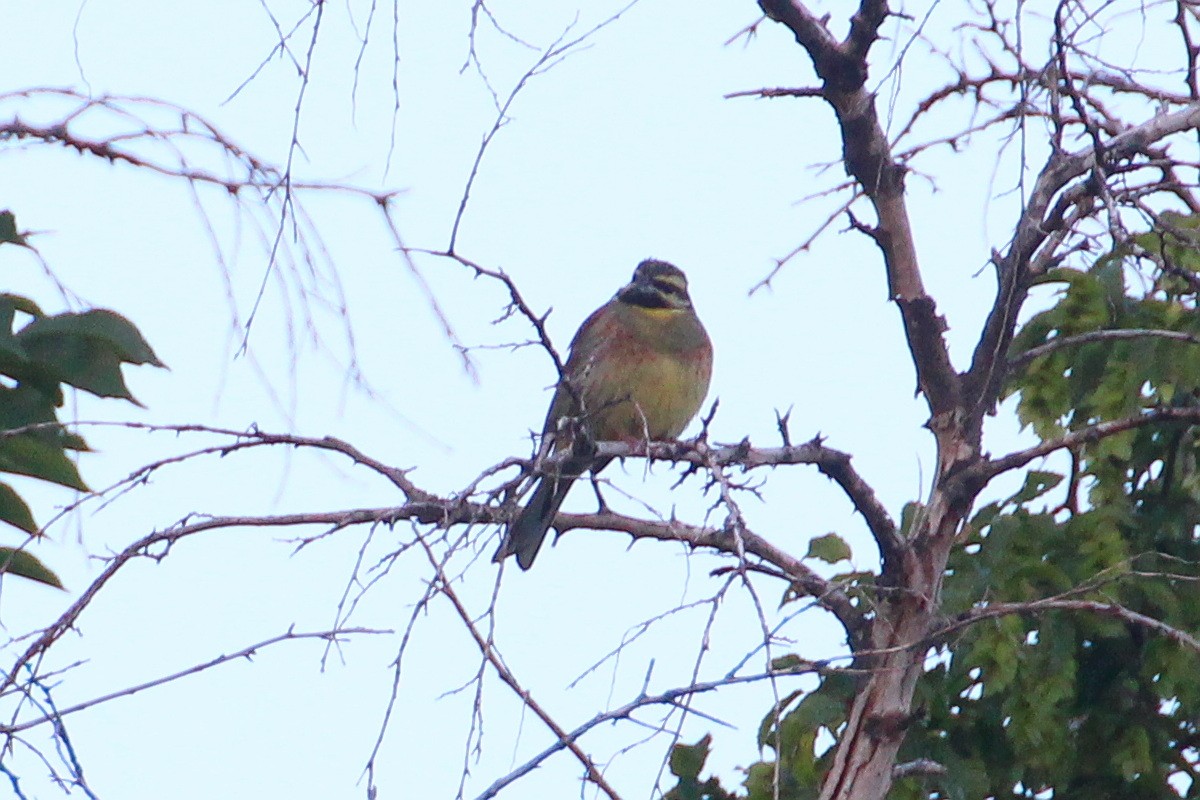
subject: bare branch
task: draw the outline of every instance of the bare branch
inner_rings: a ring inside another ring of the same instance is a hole
[[[984,332],[975,350],[966,382],[977,414],[993,404],[1004,376],[1008,350],[1017,321],[1017,312],[1023,303],[1030,284],[1029,264],[1038,248],[1060,227],[1047,219],[1055,197],[1071,182],[1092,172],[1101,159],[1106,165],[1134,158],[1164,138],[1200,127],[1200,102],[1194,102],[1177,111],[1155,116],[1139,125],[1127,129],[1098,146],[1090,146],[1073,153],[1054,151],[1039,174],[1015,228],[1014,235],[1005,253],[997,261],[999,288],[996,300],[985,324]]]
[[[879,38],[879,30],[890,12],[886,0],[863,0],[851,18],[850,30],[844,45],[848,56],[860,62],[864,62],[870,49]]]
[[[725,94],[723,98],[728,99],[746,97],[770,98],[787,97],[823,97],[823,90],[817,87],[795,88],[778,88],[763,88],[755,90],[742,90]]]
[[[1064,449],[1070,449],[1136,428],[1157,424],[1200,424],[1200,409],[1183,407],[1161,407],[1149,409],[1137,416],[1095,424],[1067,434],[1056,439],[1045,441],[1036,446],[982,462],[963,471],[963,477],[972,483],[982,481],[977,485],[983,485],[1001,473],[1021,467],[1036,459]]]
[[[852,467],[849,455],[838,451],[831,451],[822,447],[822,459],[816,463],[819,470],[838,484],[850,499],[856,509],[864,518],[880,549],[885,571],[907,546],[899,532],[893,519],[877,498],[873,489]]]
[[[479,632],[470,613],[454,591],[441,566],[424,539],[419,539],[430,562],[437,574],[437,590],[449,600],[481,653],[499,677],[543,723],[554,733],[559,743],[576,756],[586,771],[587,779],[612,800],[620,800],[619,796],[607,781],[593,760],[578,745],[575,738],[560,726],[539,703],[534,700],[530,692],[522,686],[497,653],[494,644]]]
[[[0,141],[31,141],[58,145],[114,163],[123,163],[163,175],[218,187],[235,196],[246,190],[274,192],[284,184],[285,173],[241,147],[210,122],[189,109],[163,102],[117,95],[89,98],[68,89],[27,89],[18,92],[0,93],[0,102],[11,102],[18,99],[48,97],[75,102],[78,106],[55,122],[43,125],[31,125],[15,115],[0,123]],[[180,148],[185,142],[213,144],[234,164],[241,168],[241,175],[225,176],[214,171],[188,166]],[[106,112],[108,124],[121,120],[141,126],[135,132],[95,138],[76,133],[74,129],[87,114],[97,115]],[[387,192],[375,191],[349,184],[293,181],[291,190],[323,190],[362,196],[378,203],[398,195],[396,191]],[[183,120],[177,128],[166,128],[153,124],[147,115],[156,110],[170,112]],[[150,143],[168,146],[177,159],[173,161],[160,160],[152,151],[140,153],[137,146]]]
[[[1056,597],[1022,602],[1002,603],[992,602],[959,615],[955,620],[937,632],[936,638],[940,639],[953,632],[983,620],[1017,614],[1037,614],[1058,610],[1087,612],[1115,618],[1127,623],[1147,629],[1200,654],[1200,639],[1187,632],[1118,604],[1087,600]]]
[[[182,539],[205,531],[237,527],[287,527],[299,525],[322,524],[344,527],[352,524],[390,521],[392,510],[381,509],[376,511],[366,510],[271,516],[227,517],[214,517],[193,523],[181,523],[164,531],[151,533],[134,542],[110,559],[104,569],[68,608],[53,622],[44,628],[31,644],[8,668],[0,685],[0,695],[16,684],[21,670],[36,659],[73,626],[95,597],[123,566],[139,557],[162,558],[150,552],[155,546],[168,547]]]
[[[1027,365],[1034,360],[1057,350],[1103,341],[1114,341],[1133,340],[1145,338],[1160,338],[1192,344],[1200,344],[1200,337],[1176,331],[1147,329],[1106,329],[1065,337],[1058,337],[1046,343],[1030,349],[1009,360],[1009,368],[1016,369]]]
[[[888,14],[886,3],[875,0],[863,0],[851,20],[851,28],[846,42],[837,42],[823,22],[799,0],[760,0],[759,4],[769,17],[787,26],[807,52],[822,83],[823,96],[836,113],[841,131],[845,169],[862,187],[875,209],[879,221],[870,234],[881,250],[887,267],[889,294],[900,309],[916,371],[919,389],[926,397],[934,417],[951,415],[958,404],[959,378],[950,361],[948,349],[943,338],[947,325],[923,287],[915,244],[904,197],[905,168],[894,159],[877,114],[874,95],[865,88],[867,73],[866,54],[879,35],[878,29]]]
[[[340,309],[342,320],[350,319],[338,272],[321,239],[320,233],[300,196],[327,192],[367,201],[378,215],[401,253],[405,252],[394,216],[393,200],[401,193],[393,190],[375,190],[342,182],[313,182],[296,179],[288,165],[279,166],[246,149],[205,117],[185,107],[154,99],[120,95],[88,96],[70,89],[34,88],[0,94],[0,142],[16,146],[49,145],[186,182],[196,210],[206,228],[217,261],[221,266],[233,325],[241,329],[240,346],[245,350],[253,312],[245,319],[239,311],[227,262],[211,219],[201,200],[204,188],[215,189],[252,223],[251,228],[268,261],[253,304],[259,301],[268,277],[298,298],[297,310],[306,316],[306,325],[292,325],[293,305],[284,304],[289,329],[315,328],[312,307],[321,304]],[[451,344],[460,344],[447,318],[422,275],[408,259],[404,263],[418,283]],[[37,125],[22,119],[18,111],[29,101],[68,107],[49,121]],[[357,367],[353,331],[347,321],[342,325],[349,362],[344,372],[364,387],[365,383]],[[297,358],[298,343],[289,340],[293,358]],[[291,228],[289,236],[283,236],[285,223]],[[294,156],[295,138],[288,157]]]
[[[587,514],[558,513],[554,526],[561,534],[576,529],[617,531],[628,534],[634,539],[647,539],[682,542],[694,548],[710,548],[737,556],[740,545],[744,553],[759,558],[777,568],[793,581],[799,592],[812,597],[835,616],[852,637],[862,634],[863,615],[841,588],[821,577],[796,557],[749,530],[741,530],[736,538],[723,528],[700,527],[675,520],[654,522],[606,511]]]
[[[390,630],[360,628],[342,628],[325,631],[313,632],[296,632],[290,629],[284,633],[230,653],[218,656],[208,661],[165,676],[90,699],[68,707],[57,709],[55,713],[14,724],[0,724],[0,734],[11,735],[48,723],[59,724],[62,717],[123,697],[179,680],[231,661],[251,658],[259,651],[280,642],[307,639],[320,639],[328,642],[346,636],[362,634],[389,634]]]
[[[680,701],[729,686],[778,679],[783,673],[768,672],[759,674],[727,677],[715,681],[700,682],[651,695],[643,694],[623,705],[606,712],[599,714],[566,734],[567,741],[575,741],[591,730],[603,724],[632,718],[633,713],[641,709],[656,705],[680,706]],[[559,740],[489,786],[475,800],[485,800],[494,797],[504,788],[520,777],[535,769],[554,753],[559,752],[567,746],[567,742]],[[803,661],[789,667],[785,674],[830,674],[839,670],[829,668],[825,662],[815,662]]]
[[[516,309],[535,329],[539,343],[551,358],[555,366],[556,374],[563,376],[564,363],[553,343],[544,325],[549,312],[539,316],[527,302],[510,276],[503,269],[491,269],[480,264],[455,252],[445,251],[413,249],[412,252],[421,253],[442,258],[449,258],[470,269],[477,275],[499,281],[505,287],[510,299],[510,309]]]
[[[410,501],[427,502],[434,500],[435,496],[419,488],[407,478],[406,470],[393,467],[367,455],[348,443],[333,437],[316,438],[251,430],[242,431],[195,424],[160,425],[132,422],[103,422],[77,421],[66,427],[117,427],[154,432],[197,433],[229,437],[230,441],[167,457],[140,466],[127,476],[105,488],[82,496],[76,501],[65,506],[42,527],[44,531],[66,515],[95,500],[120,494],[144,482],[154,473],[168,466],[210,455],[223,457],[238,451],[263,446],[282,446],[305,447],[338,452],[348,457],[355,463],[365,466],[390,480]],[[35,431],[62,428],[58,423],[38,423],[0,432],[0,439]]]
[[[483,137],[468,175],[452,226],[446,250],[451,254],[455,251],[461,226],[474,183],[478,176],[481,164],[493,139],[510,120],[509,110],[529,81],[547,71],[577,51],[600,31],[614,23],[639,1],[632,0],[611,15],[576,37],[568,39],[574,25],[568,26],[551,45],[544,49],[536,60],[514,84],[508,96],[498,108],[496,117],[491,127]],[[472,41],[472,57],[474,57],[474,45]]]

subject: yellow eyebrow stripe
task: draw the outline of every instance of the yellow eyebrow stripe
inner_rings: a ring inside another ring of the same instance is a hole
[[[673,307],[655,307],[632,305],[640,312],[648,315],[657,316],[663,316],[688,312],[688,308],[683,306]]]

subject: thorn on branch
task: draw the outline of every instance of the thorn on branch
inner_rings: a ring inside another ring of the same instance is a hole
[[[776,416],[777,428],[781,436],[782,443],[786,447],[792,446],[789,428],[790,417],[793,407],[789,407],[788,411],[781,415],[776,408]]]
[[[748,437],[744,437],[734,448],[735,458],[738,460],[744,459],[752,452],[752,446]]]
[[[756,564],[748,562],[744,562],[735,565],[716,567],[709,572],[709,576],[714,578],[726,576],[732,574],[743,574],[752,572],[765,575],[785,581],[791,582],[791,577],[781,570],[762,564]],[[806,593],[801,588],[798,593]]]
[[[707,441],[710,425],[714,418],[719,407],[720,399],[718,396],[713,402],[707,414],[703,415],[701,419],[701,430],[696,439],[697,442]]]
[[[724,42],[724,46],[729,46],[740,38],[745,37],[748,43],[757,35],[759,25],[768,18],[765,15],[740,30]]]
[[[781,87],[774,88],[763,88],[752,90],[742,90],[725,94],[723,99],[731,99],[745,97],[769,98],[788,97],[811,97],[820,98],[824,96],[824,90],[818,87],[797,87],[793,88]]]
[[[847,215],[849,219],[849,226],[848,230],[854,230],[869,236],[878,246],[883,247],[882,235],[879,228],[860,221],[852,211],[847,210]]]

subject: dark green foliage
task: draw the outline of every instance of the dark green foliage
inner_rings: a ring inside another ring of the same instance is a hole
[[[0,211],[0,244],[8,243],[23,246],[27,246],[25,235],[18,231],[15,219],[15,215],[9,210]]]
[[[815,558],[830,564],[836,563],[843,560],[849,560],[852,556],[851,548],[843,538],[833,533],[815,537],[810,541],[806,558]]]
[[[899,779],[889,796],[906,800],[1053,796],[1057,800],[1166,800],[1200,796],[1195,763],[1200,745],[1200,656],[1152,630],[1091,608],[1000,615],[957,629],[933,656],[917,688],[915,706],[920,715],[908,730],[899,761],[930,759],[945,768],[945,774]],[[1015,495],[976,509],[949,561],[941,605],[947,620],[997,603],[1022,603],[1058,597],[1124,607],[1195,636],[1200,634],[1200,434],[1194,426],[1172,423],[1135,426],[1113,436],[1097,437],[1055,461],[1033,464]],[[1019,420],[1044,440],[1164,407],[1200,407],[1200,346],[1174,337],[1098,338],[1054,348],[1026,362],[1018,357],[1030,349],[1103,330],[1165,331],[1200,338],[1200,218],[1167,216],[1158,230],[1134,237],[1086,271],[1058,268],[1041,281],[1062,287],[1054,306],[1030,319],[1017,334],[1011,355],[1020,366],[1010,374],[1005,394],[1017,397]],[[778,759],[780,797],[788,800],[815,797],[854,684],[826,677],[815,692],[790,696],[766,718],[758,740],[774,757],[749,768],[743,798],[770,798]]]
[[[672,750],[669,762],[670,771],[678,780],[677,785],[665,795],[665,800],[733,800],[734,796],[724,791],[715,777],[711,777],[704,781],[700,781],[699,777],[710,750],[711,736],[706,735],[694,745],[676,745]]]
[[[102,397],[117,397],[136,403],[121,374],[122,363],[163,366],[135,326],[117,313],[105,310],[46,315],[33,300],[15,295],[0,293],[0,472],[36,478],[79,491],[89,491],[67,451],[87,451],[87,443],[60,423],[57,412],[65,401],[63,386],[71,386]],[[0,546],[0,574],[9,573],[61,588],[58,578],[28,551]],[[40,530],[29,507],[11,486],[0,482],[0,520],[32,536]],[[28,246],[10,211],[0,212],[0,242]]]
[[[63,588],[58,576],[33,555],[23,550],[6,547],[0,547],[0,574],[12,574],[57,588]]]
[[[893,793],[898,797],[926,797],[931,787],[950,797],[1008,795],[1018,783],[1029,796],[1053,788],[1055,798],[1176,798],[1189,781],[1169,778],[1187,772],[1186,752],[1200,741],[1200,658],[1143,627],[1084,610],[1000,617],[967,628],[955,642],[947,664],[927,673],[918,691],[926,720],[907,737],[903,758],[931,757],[951,767],[948,778]],[[1090,442],[1073,452],[1075,475],[1029,472],[1023,489],[1007,501],[978,510],[949,564],[944,612],[953,616],[990,602],[1025,602],[1058,595],[1122,606],[1194,634],[1200,630],[1200,476],[1196,471],[1196,436],[1193,427],[1178,424],[1143,426]],[[1167,406],[1194,406],[1200,396],[1200,346],[1155,335],[1066,346],[1039,357],[1011,377],[1007,392],[1019,395],[1019,417],[1044,439]],[[1182,277],[1200,268],[1200,259],[1190,243],[1197,221],[1173,218],[1162,232],[1139,236],[1086,272],[1056,269],[1045,280],[1064,284],[1059,302],[1024,325],[1015,342],[1013,354],[1066,337],[1102,330],[1157,330],[1200,336],[1194,284]],[[1150,264],[1136,257],[1149,251],[1161,262]],[[1182,797],[1200,797],[1200,786],[1192,785]]]

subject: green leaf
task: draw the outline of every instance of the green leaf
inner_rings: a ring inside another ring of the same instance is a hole
[[[14,309],[35,318],[46,316],[37,303],[30,299],[22,296],[4,293],[0,295],[1,298]]]
[[[0,574],[5,573],[18,576],[60,589],[64,588],[58,576],[33,555],[24,550],[7,547],[0,547]]]
[[[102,397],[114,397],[137,402],[126,385],[120,368],[121,362],[113,351],[96,340],[83,338],[48,335],[26,340],[25,344],[32,357],[43,363],[55,379]]]
[[[1132,779],[1141,773],[1153,768],[1153,760],[1150,753],[1150,743],[1149,738],[1145,730],[1140,728],[1128,728],[1120,733],[1116,747],[1117,762],[1115,766],[1126,778]]]
[[[35,534],[39,529],[28,506],[16,491],[7,484],[0,482],[0,521],[6,522],[28,533]]]
[[[28,360],[28,356],[24,349],[13,333],[13,327],[16,311],[22,310],[17,302],[25,299],[12,295],[0,294],[0,370],[11,376],[16,375],[11,367],[23,364]]]
[[[1009,498],[1009,503],[1015,505],[1023,505],[1041,496],[1056,486],[1063,480],[1063,476],[1056,473],[1032,470],[1026,474],[1024,486],[1016,493]]]
[[[796,654],[789,654],[772,659],[770,663],[770,670],[773,672],[788,672],[808,665],[811,663]]]
[[[75,465],[65,454],[61,447],[41,441],[29,435],[11,436],[0,435],[0,471],[24,475],[44,480],[84,492],[91,491],[82,479]]]
[[[669,758],[669,768],[671,773],[682,780],[697,780],[708,756],[712,739],[711,734],[707,734],[693,745],[676,744],[672,749]]]
[[[0,436],[4,432],[35,425],[42,426],[26,435],[61,448],[76,450],[89,450],[88,446],[82,437],[67,431],[58,421],[54,404],[44,393],[36,389],[22,385],[14,389],[0,387]]]
[[[824,535],[816,537],[810,541],[806,558],[816,558],[830,564],[836,563],[843,560],[849,560],[852,555],[851,549],[844,539],[832,532]]]
[[[28,247],[28,244],[24,235],[19,232],[15,220],[15,215],[9,210],[0,211],[0,244],[8,243]]]
[[[42,364],[55,379],[100,396],[121,398],[137,403],[125,383],[121,370],[121,363],[163,365],[132,323],[112,311],[94,310],[78,314],[70,313],[36,319],[17,334],[17,338],[32,358]]]
[[[806,693],[802,690],[794,690],[776,703],[772,711],[767,714],[760,723],[757,740],[758,747],[761,748],[770,744],[774,747],[775,737],[775,724],[778,718],[782,717],[784,711],[794,702],[804,697]]]
[[[113,311],[102,309],[95,309],[80,313],[66,313],[38,319],[21,331],[21,336],[36,337],[53,335],[94,339],[106,344],[120,361],[133,364],[148,364],[160,367],[165,366],[157,357],[138,329],[129,320]]]
[[[828,696],[818,691],[808,695],[785,717],[784,732],[784,748],[790,745],[789,734],[811,734],[815,736],[822,726],[834,730],[844,719],[846,710],[845,703],[838,698]]]

